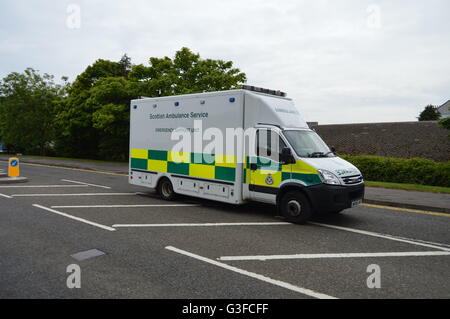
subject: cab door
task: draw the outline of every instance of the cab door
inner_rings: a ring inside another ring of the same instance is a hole
[[[272,203],[276,203],[276,196],[278,192],[278,188],[286,174],[290,174],[292,164],[282,165],[280,162],[280,156],[281,150],[287,145],[276,131],[266,128],[259,128],[256,133],[256,149],[255,151],[256,157],[250,157],[247,164],[249,183],[249,190],[250,198],[254,200]]]

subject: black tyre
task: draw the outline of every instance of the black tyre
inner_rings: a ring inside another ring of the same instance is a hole
[[[338,210],[330,212],[330,214],[335,215],[341,214],[344,210]]]
[[[157,191],[161,198],[165,200],[170,200],[168,201],[174,200],[176,195],[173,189],[173,186],[171,182],[168,178],[164,177],[159,182],[157,187]]]
[[[280,205],[281,212],[284,218],[288,221],[294,223],[300,224],[304,224],[311,218],[312,214],[312,210],[309,201],[305,195],[298,191],[290,191],[283,196],[281,200]]]

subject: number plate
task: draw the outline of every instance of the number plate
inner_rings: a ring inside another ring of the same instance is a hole
[[[358,200],[352,201],[351,206],[352,208],[361,204],[362,204],[362,199],[360,199]]]

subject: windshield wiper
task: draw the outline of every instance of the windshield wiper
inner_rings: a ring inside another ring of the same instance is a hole
[[[331,151],[326,153],[320,152],[314,152],[310,154],[308,154],[308,157],[314,158],[315,157],[326,157],[330,154],[332,153],[335,154],[333,153],[335,152]]]
[[[326,156],[330,154],[335,154],[335,152],[334,151],[330,151],[324,154],[324,156]]]
[[[323,152],[314,152],[310,154],[308,154],[308,157],[319,157],[325,155]]]

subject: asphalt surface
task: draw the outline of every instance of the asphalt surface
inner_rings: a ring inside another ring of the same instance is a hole
[[[373,204],[377,204],[389,206],[438,212],[450,213],[450,194],[441,194],[426,192],[409,191],[394,189],[389,189],[374,187],[366,187],[365,194],[365,202]],[[22,163],[28,163],[61,167],[110,172],[127,175],[128,171],[128,163],[119,163],[98,161],[54,158],[46,157],[43,158],[39,157],[28,156],[19,158]],[[2,167],[6,172],[8,159],[13,155],[0,155],[0,178]],[[5,179],[1,179],[0,184],[5,183]]]
[[[165,202],[146,189],[129,185],[125,176],[42,166],[21,165],[22,174],[30,179],[29,183],[13,185],[0,185],[0,298],[269,298],[311,298],[324,297],[347,298],[450,298],[450,215],[442,214],[414,213],[406,210],[361,206],[345,211],[342,215],[326,217],[304,226],[288,224],[274,214],[274,208],[266,205],[247,205],[238,207],[214,202],[182,197],[175,202]],[[69,289],[66,284],[69,274],[66,270],[72,263],[81,267],[81,288]],[[368,265],[379,265],[381,289],[367,287]],[[90,249],[96,249],[106,254],[81,261],[70,256]],[[382,254],[365,256],[345,255],[354,253]]]
[[[447,213],[450,214],[450,194],[445,194],[426,192],[422,192],[407,190],[366,187],[365,200],[369,203],[379,204],[398,207],[417,209]]]

